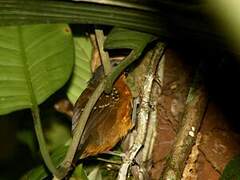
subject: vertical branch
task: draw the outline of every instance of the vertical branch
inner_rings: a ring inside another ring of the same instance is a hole
[[[93,107],[102,93],[103,93],[105,85],[105,80],[103,80],[98,86],[95,90],[91,97],[89,99],[85,107],[83,112],[80,117],[79,122],[82,122],[77,124],[75,132],[70,146],[65,157],[65,158],[61,164],[60,168],[59,168],[61,172],[61,176],[60,174],[61,179],[65,177],[70,169],[71,167],[72,162],[81,138],[83,132],[89,116]]]
[[[181,179],[181,175],[184,168],[184,165],[193,145],[195,142],[197,133],[200,126],[201,121],[204,115],[207,103],[207,94],[202,82],[201,77],[199,77],[199,72],[197,72],[194,78],[194,81],[188,95],[184,114],[182,120],[180,129],[177,135],[177,138],[174,145],[168,161],[166,165],[166,169],[164,170],[162,179],[166,180],[169,179],[176,180]]]
[[[145,140],[143,148],[141,152],[140,162],[139,179],[144,179],[145,177],[145,175],[141,173],[143,172],[147,172],[150,167],[150,160],[152,156],[153,147],[154,145],[157,132],[156,131],[158,121],[157,120],[157,102],[162,92],[163,80],[163,76],[165,60],[164,55],[163,55],[158,66],[157,75],[153,84],[150,101],[151,109],[149,117],[149,120],[147,129],[146,140]]]
[[[104,35],[102,30],[96,29],[95,28],[95,33],[98,47],[100,55],[101,60],[104,68],[104,72],[106,76],[111,72],[112,68],[111,69],[111,64],[110,62],[108,53],[104,51]]]
[[[146,158],[143,157],[143,160],[147,161],[147,160],[151,159],[152,155],[153,148],[155,141],[155,140],[157,133],[156,131],[158,122],[157,119],[157,102],[160,95],[161,97],[162,92],[163,82],[164,79],[165,55],[163,55],[158,67],[156,81],[153,87],[153,95],[151,99],[151,100],[153,103],[155,110],[156,111],[151,112],[150,115],[150,120],[149,129],[153,128],[152,132],[153,130],[152,137],[154,138],[150,138],[150,144],[148,153],[146,156]]]
[[[145,139],[147,126],[149,115],[150,109],[149,105],[150,97],[153,81],[157,67],[159,61],[163,53],[164,49],[164,44],[160,43],[158,43],[154,50],[149,52],[148,54],[151,59],[145,78],[145,81],[143,87],[143,92],[142,99],[140,105],[140,111],[138,115],[138,124],[137,135],[134,143],[127,154],[121,167],[118,176],[118,180],[125,180],[127,176],[127,174],[129,167],[134,159],[141,148],[143,144]]]

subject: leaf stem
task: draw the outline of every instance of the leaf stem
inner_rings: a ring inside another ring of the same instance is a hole
[[[34,105],[31,109],[32,114],[33,118],[34,126],[37,138],[38,141],[41,154],[46,165],[49,170],[53,175],[58,177],[59,173],[55,167],[49,154],[46,144],[43,134],[41,122],[39,113],[39,109],[37,105]]]
[[[104,68],[104,72],[106,76],[110,73],[112,69],[111,66],[109,58],[109,56],[108,52],[105,52],[104,49],[104,35],[103,30],[97,29],[95,29],[95,33],[98,47],[100,55],[101,60]]]
[[[83,135],[84,128],[87,122],[87,120],[92,110],[92,109],[100,96],[103,93],[105,85],[105,80],[103,80],[98,86],[89,99],[80,118],[78,122],[82,122],[77,124],[73,137],[72,142],[63,161],[60,166],[59,170],[61,173],[59,177],[62,178],[64,178],[67,174],[71,167],[72,162],[78,146],[81,139],[82,133]]]
[[[58,176],[59,173],[58,172],[53,163],[51,159],[44,139],[41,123],[39,112],[39,110],[37,102],[32,85],[32,83],[30,77],[30,73],[28,69],[27,68],[24,68],[24,75],[25,75],[29,93],[30,93],[31,102],[32,104],[31,111],[32,113],[34,126],[37,138],[38,141],[41,154],[46,165],[49,170],[54,176]],[[17,27],[18,33],[18,40],[20,52],[21,59],[24,66],[25,67],[27,66],[27,58],[24,45],[22,27],[20,26]]]

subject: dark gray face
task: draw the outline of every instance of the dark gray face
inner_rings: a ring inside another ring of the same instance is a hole
[[[93,76],[89,82],[89,84],[97,84],[103,79],[104,75],[104,70],[102,65],[98,67],[95,71],[93,75]],[[110,61],[113,68],[117,66],[121,61],[115,60],[111,60],[113,61]]]

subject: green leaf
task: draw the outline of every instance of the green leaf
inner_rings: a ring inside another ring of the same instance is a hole
[[[29,130],[22,130],[17,133],[17,139],[22,143],[26,145],[27,145],[33,156],[35,155],[33,154],[35,154],[37,150],[36,147],[36,143],[34,133],[34,131],[32,131],[28,129]]]
[[[226,49],[226,44],[228,40],[218,26],[212,26],[209,22],[208,18],[210,9],[208,3],[192,3],[192,1],[187,1],[184,3],[181,1],[166,1],[162,0],[154,1],[138,1],[134,0],[135,3],[129,6],[130,4],[122,1],[108,0],[100,1],[94,0],[74,2],[72,1],[58,1],[26,0],[0,0],[0,26],[7,25],[42,23],[92,24],[96,24],[116,26],[133,30],[151,33],[159,36],[165,40],[180,40],[184,41],[187,37],[194,40],[200,41],[203,47],[206,47],[206,44],[212,44],[214,48],[221,48]]]
[[[223,180],[240,180],[240,155],[239,155],[235,157],[226,165],[226,166],[220,179]]]
[[[89,173],[88,178],[90,180],[102,180],[102,176],[99,168],[98,166],[96,167]]]
[[[74,170],[72,177],[71,176],[70,180],[89,180],[85,171],[83,168],[83,164],[79,164]]]
[[[107,37],[106,42],[105,40],[104,47],[107,49],[121,49],[123,48],[136,50],[141,52],[146,46],[146,45],[154,39],[154,36],[150,34],[140,32],[126,29],[120,28],[113,28],[112,30]]]
[[[74,37],[75,51],[75,64],[73,73],[68,90],[67,91],[67,95],[72,104],[75,104],[76,101],[80,95],[87,86],[89,81],[92,76],[91,67],[91,63],[93,48],[90,39],[86,37],[76,37],[75,39]]]
[[[41,25],[21,26],[1,27],[0,30],[0,114],[4,114],[23,109],[32,107],[35,103],[40,104],[63,85],[68,79],[72,70],[74,53],[73,50],[72,36],[68,25],[60,24],[54,25]]]
[[[71,24],[75,23],[88,24],[100,24],[123,27],[142,31],[153,32],[158,33],[164,31],[165,33],[166,28],[163,29],[164,25],[161,21],[156,21],[156,19],[159,19],[158,13],[153,13],[151,9],[145,11],[144,8],[148,9],[146,6],[142,6],[143,8],[138,10],[135,8],[139,5],[135,5],[131,8],[127,7],[118,7],[118,4],[114,7],[111,5],[106,5],[113,1],[106,1],[101,4],[101,2],[97,3],[76,2],[50,1],[15,0],[0,0],[0,26],[3,25],[27,24],[36,23],[64,23]]]
[[[106,83],[105,90],[106,93],[110,93],[112,89],[113,84],[117,77],[123,72],[125,68],[131,64],[134,61],[139,58],[147,44],[151,42],[154,38],[154,36],[150,34],[130,30],[121,28],[113,28],[112,30],[107,37],[107,38],[104,45],[106,49],[123,49],[121,48],[131,49],[131,51],[127,57],[119,64],[114,68],[113,72],[109,75],[108,75]]]
[[[60,120],[58,116],[51,110],[46,111],[48,112],[43,112],[42,116],[44,117],[47,122],[47,127],[48,128],[44,129],[44,133],[46,140],[48,149],[50,152],[56,148],[66,143],[71,137],[71,133],[69,128],[70,127],[66,125],[65,122],[61,121]]]
[[[42,165],[35,168],[30,171],[20,179],[25,180],[42,180],[46,178],[49,175],[47,170],[46,170],[45,166]],[[68,146],[61,146],[57,148],[56,148],[51,155],[51,159],[52,159],[55,166],[57,166],[61,163],[64,158],[68,148]]]

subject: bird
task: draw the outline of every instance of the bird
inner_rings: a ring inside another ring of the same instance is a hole
[[[91,112],[84,129],[78,148],[78,159],[82,159],[91,156],[95,156],[102,153],[106,152],[112,149],[133,127],[133,123],[131,118],[132,108],[132,95],[130,90],[126,82],[126,74],[123,73],[116,81],[110,94],[106,94],[103,92],[97,101]],[[77,123],[79,123],[79,118],[84,110],[84,108],[94,90],[103,78],[104,77],[103,68],[101,67],[96,70],[93,77],[90,81],[88,86],[83,92],[75,103],[73,111],[72,124],[72,130],[73,134],[74,134]]]

